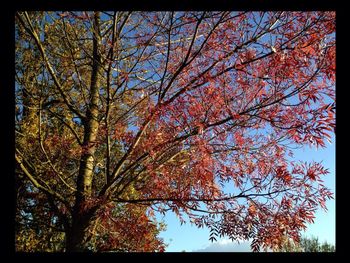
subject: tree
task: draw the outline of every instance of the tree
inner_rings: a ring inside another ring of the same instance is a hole
[[[163,227],[154,217],[154,212],[174,211],[182,222],[189,220],[199,227],[207,227],[211,230],[210,241],[224,235],[232,239],[253,239],[252,247],[256,252],[261,247],[280,247],[284,236],[298,240],[299,234],[313,218],[319,205],[326,210],[326,201],[333,195],[322,183],[321,177],[329,172],[321,164],[290,161],[294,147],[323,147],[335,129],[335,12],[17,12],[16,17],[16,164],[17,213],[16,222],[27,231],[17,233],[18,240],[38,227],[39,239],[51,233],[60,238],[64,251],[103,250],[144,251],[164,251],[164,242],[157,236]]]
[[[300,239],[299,243],[296,243],[291,240],[286,238],[285,242],[282,247],[283,248],[277,249],[277,251],[282,252],[335,252],[335,247],[327,242],[326,241],[321,244],[318,239],[317,237],[312,237],[310,238],[304,237]]]

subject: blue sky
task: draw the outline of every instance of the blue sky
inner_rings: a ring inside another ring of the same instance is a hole
[[[165,215],[164,220],[167,225],[167,230],[161,233],[161,236],[169,246],[167,247],[166,252],[180,252],[184,250],[188,252],[196,251],[201,252],[208,252],[215,251],[222,252],[226,251],[235,252],[245,252],[249,251],[249,242],[244,242],[237,244],[230,242],[227,238],[223,238],[216,243],[211,243],[209,240],[209,229],[199,229],[189,223],[189,222],[181,226],[180,223],[175,214],[169,212]],[[294,159],[297,160],[322,162],[325,168],[329,169],[330,173],[323,178],[325,186],[331,189],[335,194],[335,139],[333,136],[331,145],[327,142],[326,148],[321,148],[317,149],[307,147],[300,149],[294,151]],[[327,201],[327,205],[328,211],[326,212],[321,209],[317,211],[314,224],[309,224],[306,231],[302,233],[305,236],[309,237],[313,236],[318,237],[320,242],[328,241],[327,242],[335,245],[335,199]]]

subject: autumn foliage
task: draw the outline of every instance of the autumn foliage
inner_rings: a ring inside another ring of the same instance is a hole
[[[36,240],[52,235],[60,236],[57,251],[164,251],[166,245],[157,235],[164,227],[153,214],[171,210],[183,221],[189,221],[200,227],[209,227],[211,241],[225,235],[232,239],[252,239],[252,249],[281,247],[285,237],[298,241],[307,223],[312,222],[319,205],[326,210],[326,200],[332,198],[332,194],[323,184],[322,177],[329,172],[319,163],[308,163],[292,159],[294,147],[325,147],[335,129],[335,12],[17,12],[16,17],[16,126],[17,249],[28,250],[21,240],[36,229]]]

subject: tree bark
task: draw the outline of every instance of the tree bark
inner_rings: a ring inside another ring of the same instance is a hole
[[[99,77],[101,69],[101,57],[98,50],[100,45],[100,16],[99,12],[94,12],[93,33],[93,55],[90,90],[90,102],[86,112],[86,117],[84,121],[84,133],[83,150],[81,156],[80,164],[77,182],[77,189],[75,203],[73,208],[71,229],[66,234],[67,251],[80,251],[84,250],[84,238],[85,232],[93,215],[94,210],[89,203],[92,193],[92,182],[94,171],[94,155],[96,150],[95,141],[98,133],[99,125],[98,119],[99,81]]]
[[[85,237],[86,231],[89,225],[91,218],[91,216],[87,214],[82,215],[81,213],[78,217],[77,215],[73,217],[72,225],[70,229],[66,230],[66,252],[82,252],[87,250],[87,249],[84,244]]]

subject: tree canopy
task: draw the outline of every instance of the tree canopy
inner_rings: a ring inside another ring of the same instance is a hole
[[[158,235],[165,225],[156,220],[155,213],[175,212],[181,222],[189,221],[199,227],[209,227],[211,241],[226,235],[232,239],[252,239],[252,250],[281,247],[285,237],[298,241],[307,223],[312,222],[319,205],[326,210],[326,202],[333,194],[323,184],[322,177],[329,172],[321,163],[291,160],[294,147],[325,147],[325,141],[330,140],[335,128],[335,12],[107,12],[21,12],[16,13],[15,37],[16,41],[15,72],[16,113],[15,128],[16,189],[17,199],[16,222],[16,249],[23,251],[164,251],[165,243]]]
[[[298,243],[294,242],[287,238],[281,248],[277,249],[278,252],[335,252],[335,246],[325,241],[322,243],[320,243],[318,238],[313,236],[310,238],[306,237],[302,237]]]

